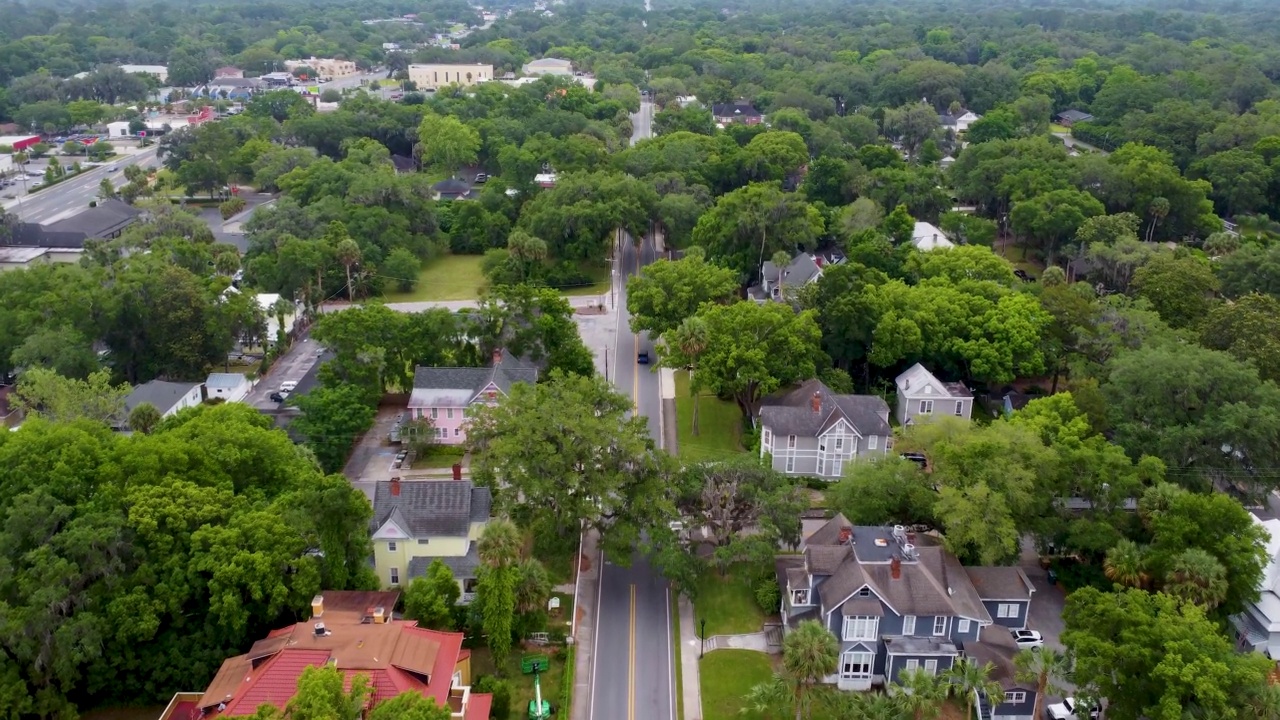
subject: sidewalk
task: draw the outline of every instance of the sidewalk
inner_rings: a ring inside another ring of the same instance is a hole
[[[700,689],[699,654],[700,641],[697,636],[692,603],[685,596],[679,596],[678,603],[681,643],[680,653],[683,708],[683,720],[702,720],[703,714]]]
[[[586,559],[587,567],[579,571],[577,583],[577,596],[575,602],[575,627],[572,631],[575,653],[573,705],[570,717],[576,720],[589,720],[594,678],[595,633],[597,620],[599,583],[601,554],[598,549],[598,535],[590,531],[583,538],[582,554]]]

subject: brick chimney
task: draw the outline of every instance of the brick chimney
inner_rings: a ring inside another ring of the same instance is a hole
[[[850,542],[853,536],[853,528],[850,526],[844,526],[840,528],[839,537],[839,543],[844,544]]]
[[[811,408],[814,413],[818,413],[821,411],[822,403],[820,391],[815,391],[811,398]]]
[[[502,359],[503,352],[501,348],[496,348],[493,352],[492,358],[492,362],[493,366],[497,366],[501,363]]]
[[[895,580],[901,579],[901,561],[896,555],[891,558],[890,568],[891,570],[891,578]]]
[[[392,496],[399,496],[401,490],[400,481],[400,477],[393,477],[390,481],[390,491]]]

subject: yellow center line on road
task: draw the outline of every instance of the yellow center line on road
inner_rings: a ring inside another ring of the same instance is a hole
[[[630,587],[630,616],[629,641],[628,701],[627,714],[628,720],[635,720],[635,682],[636,660],[636,587],[633,583]]]

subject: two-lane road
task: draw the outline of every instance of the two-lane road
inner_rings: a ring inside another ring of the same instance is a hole
[[[126,183],[123,173],[124,166],[154,164],[157,147],[153,146],[85,171],[79,175],[32,194],[25,194],[14,200],[5,201],[3,209],[26,222],[48,224],[76,214],[88,208],[90,202],[97,199],[102,177],[111,178],[113,186],[118,188]],[[70,159],[58,156],[59,162],[68,163]]]
[[[675,720],[676,708],[674,692],[675,652],[672,644],[669,584],[640,554],[634,554],[627,568],[605,559],[600,578],[590,713],[588,720]],[[657,360],[650,338],[630,332],[630,318],[626,311],[626,280],[657,258],[652,238],[635,239],[622,232],[617,253],[619,271],[618,304],[620,316],[612,380],[618,389],[632,398],[634,411],[647,419],[649,431],[656,445],[662,445],[659,417],[661,405],[657,374],[638,362],[638,352],[647,351],[651,360]],[[645,102],[633,117],[633,142],[651,135],[653,104]]]

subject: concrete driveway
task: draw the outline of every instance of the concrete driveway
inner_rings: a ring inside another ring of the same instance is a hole
[[[1061,641],[1061,636],[1065,629],[1063,614],[1066,594],[1059,586],[1049,584],[1046,571],[1039,565],[1039,559],[1032,540],[1024,536],[1022,546],[1022,554],[1020,566],[1031,581],[1035,589],[1029,610],[1028,628],[1040,632],[1044,638],[1045,646],[1061,652],[1066,650]],[[1067,692],[1074,692],[1074,685],[1063,681],[1059,681]],[[1045,705],[1061,701],[1061,696],[1050,696]]]

